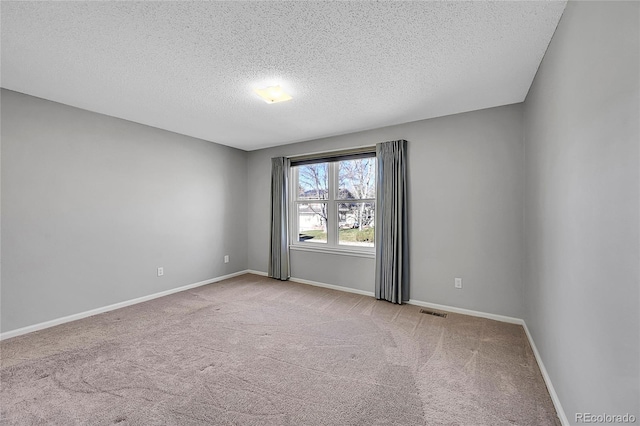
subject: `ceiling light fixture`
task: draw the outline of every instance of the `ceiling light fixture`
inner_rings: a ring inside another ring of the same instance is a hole
[[[291,100],[293,96],[291,96],[284,91],[281,86],[277,85],[278,86],[272,86],[260,89],[253,90],[266,102],[270,104]]]

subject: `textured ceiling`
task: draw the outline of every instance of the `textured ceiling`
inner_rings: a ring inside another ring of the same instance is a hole
[[[566,2],[274,2],[1,2],[1,87],[246,150],[329,136],[523,101],[563,11]],[[252,89],[275,83],[280,84],[295,98],[291,101],[270,105],[259,99]]]

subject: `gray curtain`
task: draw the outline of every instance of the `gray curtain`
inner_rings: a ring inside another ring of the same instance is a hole
[[[406,151],[407,141],[400,140],[376,144],[377,166],[376,231],[376,271],[375,288],[376,298],[400,304],[409,300],[408,224],[406,188]]]
[[[290,276],[289,253],[288,222],[288,182],[290,163],[288,158],[280,157],[272,158],[271,191],[271,247],[269,259],[268,275],[270,277],[282,280],[288,280]]]

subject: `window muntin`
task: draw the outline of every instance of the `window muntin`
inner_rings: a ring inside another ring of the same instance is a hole
[[[335,161],[292,166],[293,197],[292,246],[320,247],[373,252],[375,243],[375,199],[376,161],[374,157]]]

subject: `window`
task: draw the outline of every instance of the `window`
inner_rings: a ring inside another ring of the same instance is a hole
[[[369,152],[365,154],[339,156],[299,162],[292,161],[292,216],[292,248],[338,251],[373,255],[375,240],[375,224],[376,164],[375,153]]]

